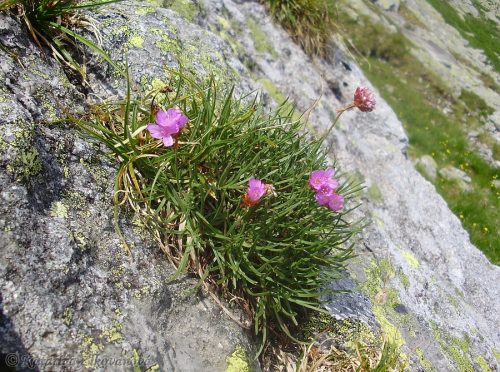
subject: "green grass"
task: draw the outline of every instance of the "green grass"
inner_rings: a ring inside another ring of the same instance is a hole
[[[472,47],[482,49],[485,53],[496,72],[500,72],[500,59],[499,55],[500,47],[500,29],[495,22],[486,18],[480,6],[477,6],[477,2],[474,2],[480,14],[479,19],[471,15],[466,15],[462,18],[458,13],[447,1],[439,0],[427,0],[442,16],[447,23],[457,29],[464,38],[469,41]]]
[[[74,32],[69,28],[76,27],[85,27],[92,21],[78,13],[79,10],[93,8],[112,3],[118,2],[123,0],[82,1],[78,0],[0,0],[0,11],[11,12],[19,17],[26,26],[29,34],[37,45],[42,49],[46,46],[51,52],[53,57],[69,69],[77,73],[83,83],[86,78],[86,68],[73,56],[76,50],[83,52],[79,45],[83,44],[98,54],[119,72],[123,71],[101,48],[88,39]],[[8,54],[13,54],[6,47],[0,44],[2,50],[7,50]],[[22,63],[22,59],[15,57]]]
[[[441,80],[407,52],[412,45],[399,33],[390,33],[380,25],[372,25],[368,19],[353,21],[345,15],[337,20],[345,36],[350,38],[354,46],[351,51],[359,56],[359,63],[368,77],[395,111],[408,133],[410,142],[410,156],[416,158],[428,153],[434,158],[440,167],[451,165],[465,171],[471,178],[472,192],[461,191],[455,183],[447,181],[440,177],[436,180],[435,185],[438,191],[445,199],[449,206],[460,219],[470,235],[473,244],[480,248],[493,263],[500,264],[500,240],[498,226],[500,226],[500,206],[498,190],[494,189],[491,182],[499,177],[499,172],[472,150],[467,138],[467,132],[482,125],[481,119],[491,113],[491,109],[476,95],[464,91],[459,99],[455,100]],[[451,112],[445,114],[442,109],[448,107]]]
[[[334,1],[310,0],[262,0],[263,3],[267,5],[271,14],[290,34],[295,41],[300,44],[305,51],[310,54],[323,54],[326,42],[330,38],[334,25]]]
[[[325,155],[318,141],[311,141],[301,132],[302,124],[293,119],[293,112],[285,106],[267,115],[260,104],[248,97],[242,100],[233,96],[232,90],[217,86],[213,79],[200,85],[187,76],[171,71],[170,89],[152,93],[158,98],[153,101],[151,95],[142,100],[130,98],[130,89],[124,102],[100,108],[101,114],[78,122],[79,126],[107,145],[121,162],[116,181],[115,205],[128,205],[151,231],[180,273],[186,269],[198,275],[213,289],[239,303],[253,321],[254,331],[265,340],[270,328],[290,335],[290,327],[298,324],[297,317],[307,309],[317,309],[326,283],[338,277],[352,251],[348,242],[358,227],[347,222],[348,208],[341,213],[334,213],[316,203],[307,183],[311,170],[326,168]],[[179,107],[191,120],[182,133],[177,146],[166,148],[147,134],[145,125],[153,120],[153,111],[160,106],[164,108]],[[242,207],[241,202],[250,177],[256,177],[275,187],[276,196],[267,196],[254,207]],[[344,178],[338,192],[350,200],[360,187]]]

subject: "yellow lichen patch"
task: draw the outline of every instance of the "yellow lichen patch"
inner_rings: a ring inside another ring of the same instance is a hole
[[[99,344],[95,344],[93,337],[87,336],[89,337],[85,337],[81,345],[81,349],[82,361],[84,367],[88,369],[95,369],[96,365],[96,359],[99,352],[103,350],[103,346]]]
[[[417,347],[416,352],[417,356],[422,367],[426,372],[431,372],[435,371],[435,370],[431,362],[426,358],[422,349],[418,348]]]
[[[65,325],[69,327],[70,326],[72,322],[73,312],[71,308],[66,308],[63,315],[63,321]]]
[[[140,299],[151,294],[151,287],[148,285],[147,285],[142,288],[135,291],[134,292],[133,296],[137,299]]]
[[[383,202],[384,199],[382,194],[380,190],[377,185],[373,184],[367,190],[367,194],[370,199],[374,202],[376,203],[380,203]]]
[[[251,370],[246,352],[244,348],[238,345],[233,353],[225,359],[228,365],[228,366],[225,372],[250,372]]]
[[[486,360],[481,356],[477,356],[475,359],[475,361],[479,366],[480,367],[482,372],[492,372],[492,371]]]
[[[262,30],[257,22],[251,18],[247,22],[248,29],[250,30],[251,35],[254,45],[256,51],[260,53],[269,53],[272,57],[277,58],[277,53],[267,36],[265,32]]]
[[[136,10],[136,14],[139,15],[143,16],[148,14],[156,12],[154,7],[146,6],[141,6],[143,7],[138,7]]]
[[[433,331],[434,337],[444,352],[454,363],[458,371],[463,372],[473,372],[474,368],[469,357],[470,343],[469,337],[466,333],[463,338],[452,336],[439,328],[436,323],[431,324]]]
[[[420,267],[420,263],[414,255],[409,251],[406,250],[401,253],[409,265],[416,269],[417,269]]]
[[[375,305],[373,308],[373,312],[381,328],[383,333],[387,338],[390,343],[395,345],[398,349],[406,343],[401,333],[396,326],[391,323],[385,316],[383,308],[380,306]]]
[[[176,12],[184,18],[190,21],[192,21],[195,17],[198,11],[196,6],[193,1],[189,0],[170,0],[171,6],[169,7]]]
[[[493,354],[498,361],[500,361],[500,351],[496,349],[494,349],[492,350]]]
[[[116,342],[117,341],[122,340],[122,336],[121,331],[123,327],[122,324],[117,321],[113,321],[113,325],[108,328],[107,328],[101,333],[100,338],[104,338],[106,339],[108,343]]]
[[[220,16],[218,16],[216,17],[218,22],[223,28],[227,30],[231,28],[231,23],[226,19]]]
[[[68,217],[68,209],[66,205],[61,202],[57,201],[59,202],[55,202],[51,205],[50,212],[51,217],[66,218]]]
[[[134,35],[130,37],[128,42],[129,42],[130,45],[136,48],[143,48],[144,43],[144,39],[139,35]]]

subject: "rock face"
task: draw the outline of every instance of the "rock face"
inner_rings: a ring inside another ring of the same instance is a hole
[[[416,165],[422,167],[422,168],[424,172],[431,180],[435,180],[437,176],[437,164],[433,158],[429,155],[425,155],[423,156],[417,160]]]
[[[400,1],[398,0],[372,0],[373,2],[384,10],[389,11],[395,11],[397,12],[400,6]]]
[[[16,352],[42,370],[44,361],[67,357],[75,366],[55,366],[53,370],[84,370],[87,366],[101,370],[132,370],[134,362],[144,369],[157,365],[163,371],[222,371],[226,366],[225,359],[240,345],[251,354],[256,350],[247,335],[225,316],[215,304],[202,295],[184,296],[193,283],[188,277],[169,284],[172,271],[151,239],[127,218],[120,221],[127,240],[133,243],[133,257],[127,257],[113,228],[112,205],[114,162],[104,157],[99,145],[88,141],[70,127],[44,123],[58,117],[64,107],[85,110],[85,100],[56,66],[42,58],[15,21],[2,15],[0,22],[0,38],[22,55],[24,70],[0,50],[0,199],[0,282],[2,297],[1,351],[5,354]],[[500,268],[492,265],[470,242],[468,236],[433,186],[420,176],[406,156],[407,137],[397,117],[379,95],[374,113],[347,112],[328,140],[343,169],[362,177],[368,187],[359,214],[373,220],[357,244],[358,257],[351,263],[350,276],[333,287],[355,289],[354,294],[332,297],[326,307],[339,319],[358,319],[376,328],[375,322],[406,353],[411,371],[430,367],[438,371],[475,370],[486,365],[492,370],[500,369],[497,358],[500,348],[500,288]],[[244,93],[259,87],[266,93],[263,99],[271,105],[288,97],[301,112],[310,109],[306,130],[319,135],[327,129],[337,108],[349,102],[357,85],[371,85],[338,45],[332,44],[327,59],[310,59],[267,15],[260,3],[228,0],[206,0],[202,2],[177,1],[171,9],[163,9],[158,2],[129,2],[103,8],[93,16],[99,23],[105,46],[116,60],[123,60],[126,49],[133,78],[147,87],[164,82],[168,75],[163,67],[181,64],[204,76],[212,72]],[[89,77],[95,94],[87,98],[118,96],[123,84],[94,58],[89,63]],[[102,364],[117,361],[130,364],[110,369]]]
[[[132,258],[127,256],[113,225],[112,197],[116,162],[103,156],[104,150],[66,125],[46,123],[59,117],[64,109],[82,110],[86,100],[70,83],[57,64],[53,64],[32,45],[19,23],[1,14],[0,39],[20,54],[24,69],[1,51],[0,64],[0,257],[1,318],[0,341],[3,363],[21,370],[81,371],[91,369],[103,371],[125,371],[155,367],[162,371],[220,371],[226,369],[226,359],[238,346],[255,355],[253,343],[238,325],[222,314],[220,307],[203,295],[187,295],[198,281],[185,277],[170,283],[174,271],[146,233],[126,220],[121,221],[121,227],[133,252]],[[190,37],[204,34],[197,26]],[[202,42],[209,44],[214,40],[207,39]],[[177,16],[177,23],[186,22]],[[190,29],[187,22],[183,30]]]

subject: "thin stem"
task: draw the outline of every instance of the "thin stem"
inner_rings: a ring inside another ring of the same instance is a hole
[[[337,115],[331,126],[329,128],[321,138],[320,141],[324,141],[330,134],[333,129],[337,123],[340,117],[344,112],[349,110],[350,109],[355,107],[355,105],[356,104],[352,103],[347,106],[336,110],[337,114]],[[330,152],[330,148],[328,148],[328,152]]]

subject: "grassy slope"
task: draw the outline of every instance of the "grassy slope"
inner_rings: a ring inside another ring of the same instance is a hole
[[[360,55],[359,62],[368,77],[395,111],[405,127],[410,139],[410,155],[414,158],[427,154],[433,156],[440,168],[447,165],[452,165],[465,171],[472,178],[472,192],[461,191],[455,184],[440,177],[433,183],[454,212],[461,220],[471,237],[472,242],[477,246],[496,264],[500,264],[500,241],[498,230],[500,223],[500,210],[499,193],[492,186],[492,181],[498,177],[498,172],[471,150],[467,138],[467,131],[481,125],[480,117],[489,111],[480,98],[465,91],[459,100],[454,100],[441,80],[409,54],[410,42],[399,33],[391,34],[382,26],[374,25],[367,19],[355,21],[341,13],[338,20],[341,33],[351,39],[356,48],[351,51]]]
[[[448,2],[441,0],[427,0],[442,16],[447,23],[459,31],[463,38],[469,41],[472,47],[484,50],[485,54],[496,71],[500,73],[500,30],[496,23],[486,18],[480,6],[475,2],[478,10],[481,16],[478,18],[468,15],[462,18],[453,7]]]

